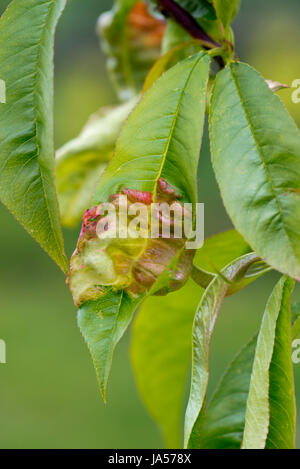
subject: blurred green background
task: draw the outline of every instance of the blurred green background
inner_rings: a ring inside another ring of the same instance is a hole
[[[76,324],[76,312],[62,274],[51,261],[14,220],[4,207],[0,205],[0,246],[1,258],[0,281],[1,308],[0,321],[0,338],[5,340],[7,345],[7,365],[0,364],[0,448],[162,448],[163,444],[159,430],[147,413],[137,393],[128,355],[130,332],[125,336],[116,353],[106,407],[101,401],[91,360]],[[97,16],[111,6],[111,0],[70,0],[58,28],[56,41],[55,110],[56,147],[77,134],[91,112],[116,100],[108,79],[95,31]],[[242,8],[235,25],[238,52],[241,60],[248,61],[267,78],[291,84],[293,80],[300,77],[299,54],[300,33],[299,26],[300,0],[271,0],[263,2],[256,0],[242,0]],[[270,274],[242,292],[226,301],[217,324],[212,346],[211,367],[212,374],[210,388],[214,386],[233,355],[257,329],[268,296],[277,275]],[[199,173],[200,198],[206,205],[206,237],[231,226],[222,205],[210,164],[207,136],[202,151]],[[291,102],[291,90],[283,90],[279,94],[300,126],[300,106]],[[66,247],[69,255],[74,248],[77,232],[65,231]],[[300,365],[295,365],[298,408],[300,405]],[[9,2],[0,0],[0,14]],[[296,288],[295,299],[300,300],[300,287]],[[298,423],[298,447],[300,447],[300,417]]]

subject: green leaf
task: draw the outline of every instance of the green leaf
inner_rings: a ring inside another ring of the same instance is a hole
[[[230,24],[237,14],[239,10],[240,6],[240,0],[213,0],[213,4],[218,18],[221,22],[226,30],[230,25]]]
[[[173,269],[178,269],[179,257],[175,256],[167,266],[148,292],[139,294],[134,297],[123,290],[117,290],[112,287],[101,287],[101,292],[98,299],[84,302],[78,311],[78,324],[82,334],[89,348],[95,368],[101,393],[104,401],[106,401],[106,392],[114,351],[116,346],[128,327],[132,319],[134,313],[141,303],[150,295],[157,291],[161,286],[161,278],[167,277],[171,274]]]
[[[107,383],[111,367],[113,354],[116,346],[131,322],[134,313],[141,299],[133,300],[125,293],[122,291],[115,292],[110,288],[96,301],[90,301],[84,304],[78,311],[78,325],[90,351],[96,371],[100,390],[104,401],[106,401],[106,393]]]
[[[150,15],[145,2],[134,0],[115,0],[114,5],[112,10],[100,16],[98,30],[101,37],[101,44],[103,51],[108,55],[107,65],[110,75],[118,93],[119,97],[123,102],[131,98],[141,91],[145,77],[152,66],[159,57],[161,50],[161,44],[165,28],[165,22]]]
[[[176,3],[186,10],[196,19],[204,18],[208,20],[213,20],[217,17],[216,16],[213,6],[206,0],[177,0]]]
[[[221,381],[208,406],[201,425],[200,446],[201,449],[239,449],[241,445],[245,422],[246,407],[248,398],[251,375],[257,340],[257,335],[238,354],[230,365]]]
[[[256,335],[239,353],[228,368],[207,408],[205,416],[202,421],[200,447],[208,449],[239,449],[242,443],[248,397],[253,363],[255,355],[257,340]],[[293,322],[292,335],[294,340],[300,336],[299,310],[299,304],[295,304],[292,309],[293,313]],[[282,406],[281,401],[277,406]],[[289,344],[288,349],[291,349]]]
[[[53,52],[55,27],[67,0],[48,1],[44,0],[13,0],[0,20],[0,41],[3,46],[0,49],[0,79],[6,83],[6,104],[0,104],[0,199],[24,227],[65,272],[69,266],[64,251],[54,179],[53,114]]]
[[[247,404],[245,426],[242,447],[244,449],[293,449],[295,445],[295,406],[293,372],[292,362],[290,297],[294,286],[294,281],[284,276],[276,285],[268,301],[258,338],[253,367]]]
[[[130,185],[130,189],[152,192],[154,199],[157,192],[158,179],[162,178],[175,189],[182,198],[183,202],[195,203],[197,199],[196,175],[204,122],[206,91],[208,79],[210,59],[206,53],[200,53],[181,62],[167,72],[153,85],[130,115],[119,137],[114,156],[104,173],[97,188],[94,200],[95,204],[108,200],[110,195],[118,192],[122,187]]]
[[[116,193],[124,186],[141,191],[149,191],[155,196],[159,178],[163,178],[184,196],[184,200],[195,202],[197,193],[196,180],[198,159],[204,120],[206,88],[210,62],[207,54],[202,53],[182,62],[170,70],[151,88],[131,114],[119,137],[115,154],[102,177],[94,200],[95,204],[109,200],[109,196]],[[87,331],[82,333],[96,346],[93,353],[97,369],[101,371],[100,384],[104,395],[109,368],[103,360],[103,352],[107,354],[110,363],[114,347],[108,348],[101,331],[103,324],[99,319],[88,329],[90,315],[84,323]],[[83,305],[79,311],[98,311],[102,304],[103,289],[97,280],[98,271],[92,270],[93,275],[91,280],[89,271],[84,271],[85,265],[83,270],[76,271],[71,278],[75,293],[79,277],[81,282],[88,281],[92,297],[100,296],[100,299]],[[160,259],[154,258],[152,268],[160,269],[164,264],[161,259],[164,253],[167,264],[161,276],[165,281],[163,286],[168,288],[169,280],[179,281],[168,277],[176,268],[179,260],[175,249],[173,260],[169,258],[171,251],[166,239],[165,246],[160,246]],[[117,325],[120,319],[115,305],[108,313]],[[150,290],[145,290],[149,294],[161,287],[161,277],[157,275],[156,281]],[[97,249],[93,244],[88,256],[97,260]],[[130,315],[142,299],[141,294],[136,301],[130,305]],[[186,266],[182,264],[180,272],[180,279],[184,277],[184,270]],[[129,271],[129,288],[135,279]],[[73,264],[75,269],[82,261],[76,258]],[[151,269],[151,265],[145,256],[147,270]],[[123,297],[129,301],[129,296],[124,292]],[[189,262],[191,252],[186,254]],[[114,281],[114,289],[119,288]],[[107,259],[112,262],[108,252]],[[116,297],[122,293],[115,292]],[[146,242],[142,239],[143,247]],[[134,239],[134,246],[138,243]]]
[[[56,159],[56,174],[58,194],[62,220],[63,224],[68,227],[74,227],[80,222],[86,209],[90,204],[95,191],[96,185],[109,160],[111,159],[117,138],[121,128],[137,100],[132,98],[128,103],[111,108],[104,108],[98,113],[93,115],[79,136],[66,144],[57,152]]]
[[[205,400],[207,389],[209,374],[209,351],[211,338],[216,320],[222,303],[230,287],[229,282],[232,282],[242,269],[248,265],[253,263],[257,258],[256,254],[251,253],[241,257],[230,264],[222,272],[223,276],[228,280],[226,282],[221,276],[216,276],[205,292],[201,300],[195,317],[193,329],[193,350],[192,379],[190,395],[185,418],[185,447],[194,448],[199,448],[199,423],[201,420],[201,414]]]
[[[191,37],[189,33],[185,30],[176,22],[170,18],[169,18],[167,22],[166,28],[163,39],[162,44],[162,54],[164,55],[166,54],[176,47],[181,45],[184,43],[191,41]]]
[[[177,448],[181,446],[181,427],[183,408],[183,397],[190,365],[190,360],[192,345],[191,337],[194,313],[203,291],[190,281],[182,289],[165,297],[152,297],[146,300],[142,306],[133,325],[131,349],[131,358],[139,391],[144,402],[149,412],[162,427],[167,446],[171,448]]]
[[[254,70],[247,65],[235,62],[218,74],[212,95],[210,123],[211,148],[214,168],[225,206],[235,226],[252,248],[265,262],[274,268],[295,278],[300,278],[300,206],[299,202],[300,186],[300,136],[299,131],[277,96],[271,91],[263,78]]]

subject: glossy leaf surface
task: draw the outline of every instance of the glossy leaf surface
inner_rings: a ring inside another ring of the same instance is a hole
[[[300,134],[295,124],[276,95],[271,91],[263,78],[249,66],[241,63],[234,63],[218,74],[212,95],[210,123],[211,148],[214,168],[225,206],[235,226],[252,248],[265,262],[274,268],[295,278],[300,278],[300,206],[299,202],[300,184]]]
[[[54,35],[57,22],[66,4],[66,0],[13,0],[0,20],[0,79],[6,83],[6,103],[0,104],[0,199],[30,234],[36,240],[64,271],[69,267],[64,251],[54,179],[53,109],[53,57]]]

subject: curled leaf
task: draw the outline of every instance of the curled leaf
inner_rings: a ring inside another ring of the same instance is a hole
[[[185,237],[175,238],[174,233],[174,220],[166,220],[170,225],[170,237],[151,239],[151,228],[150,223],[154,217],[158,217],[159,232],[162,233],[164,221],[163,213],[151,211],[152,193],[133,190],[123,189],[119,194],[115,194],[110,197],[111,204],[110,213],[106,215],[107,203],[97,206],[86,212],[84,216],[82,228],[76,251],[72,257],[68,281],[76,305],[78,306],[89,300],[95,300],[103,294],[103,287],[111,286],[116,290],[124,290],[129,296],[136,297],[150,291],[158,281],[161,285],[156,294],[169,292],[180,288],[186,281],[190,273],[191,265],[194,254],[194,250],[183,250],[187,240]],[[157,204],[165,203],[182,213],[184,208],[177,199],[177,194],[160,178]],[[139,232],[136,232],[134,203],[144,203],[139,222]],[[174,258],[176,262],[176,268],[171,277],[163,278],[163,273]],[[192,214],[186,213],[185,216],[189,216],[192,221]]]
[[[103,174],[99,183],[90,209],[85,214],[77,249],[72,259],[68,279],[76,304],[80,305],[80,311],[88,313],[83,332],[87,342],[94,343],[92,354],[99,370],[106,366],[107,361],[103,361],[103,356],[109,356],[111,361],[114,347],[110,346],[106,339],[111,330],[115,333],[117,328],[106,327],[106,322],[98,320],[102,307],[102,299],[106,297],[107,291],[126,300],[131,313],[148,294],[166,293],[182,286],[188,277],[195,251],[185,248],[185,234],[177,238],[173,226],[173,217],[166,217],[158,211],[158,216],[154,218],[158,225],[162,223],[170,229],[169,236],[155,236],[148,239],[141,236],[130,236],[132,223],[122,222],[119,202],[125,197],[131,206],[138,202],[143,208],[143,215],[140,219],[140,234],[148,233],[148,224],[143,223],[152,201],[158,205],[162,199],[167,207],[174,204],[174,216],[188,203],[187,212],[188,226],[194,223],[190,208],[195,206],[197,199],[197,168],[203,130],[210,59],[204,52],[181,62],[159,78],[130,115],[119,137],[114,156]],[[118,322],[119,305],[116,301],[109,314]],[[114,233],[115,224],[126,232],[126,236],[105,236]],[[116,224],[109,222],[109,210],[114,207]],[[102,380],[102,387],[106,389],[106,380]],[[88,323],[95,320],[90,330]],[[129,323],[125,321],[123,333]],[[125,213],[130,215],[126,207]]]
[[[195,316],[193,330],[193,352],[192,375],[190,395],[187,407],[185,419],[185,447],[194,448],[199,448],[199,426],[204,410],[204,405],[206,397],[209,374],[209,352],[211,339],[217,317],[222,303],[228,292],[230,285],[239,274],[247,265],[251,265],[257,258],[256,254],[251,253],[245,255],[229,264],[226,268],[222,270],[222,276],[216,276],[204,293]],[[225,277],[226,281],[222,278]]]
[[[99,182],[94,199],[94,206],[85,214],[81,233],[76,250],[72,258],[68,281],[73,294],[75,304],[79,305],[88,300],[95,299],[102,294],[102,286],[112,286],[116,289],[125,289],[129,293],[136,295],[150,289],[169,263],[185,245],[186,239],[182,229],[180,237],[171,232],[165,236],[153,236],[151,223],[157,217],[159,226],[165,223],[163,214],[159,211],[153,216],[152,203],[160,204],[165,203],[180,215],[186,214],[193,224],[193,214],[181,204],[188,201],[193,207],[197,199],[196,176],[204,119],[205,103],[209,66],[209,59],[206,53],[200,53],[180,63],[168,71],[144,97],[129,117],[119,137],[114,157]],[[183,252],[175,278],[166,284],[166,288],[173,289],[183,284],[189,274],[194,251]],[[136,231],[131,235],[131,219],[127,217],[132,204],[144,203],[140,221],[141,233],[137,236]],[[113,220],[106,216],[107,202],[111,202]],[[166,220],[170,230],[174,220]],[[104,229],[100,236],[96,228]],[[194,109],[193,119],[190,118],[190,111]],[[154,106],[158,99],[161,106]],[[180,148],[176,145],[178,141],[182,142]],[[126,220],[121,213],[125,210]],[[157,122],[160,128],[160,134],[158,134]],[[126,207],[122,207],[125,198]],[[119,234],[124,229],[124,236]],[[181,152],[184,147],[187,153]]]

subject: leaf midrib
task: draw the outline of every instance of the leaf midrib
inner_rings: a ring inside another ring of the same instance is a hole
[[[266,177],[268,181],[276,203],[279,212],[281,223],[282,228],[284,233],[293,252],[297,259],[300,258],[293,245],[293,243],[289,236],[287,228],[285,224],[281,205],[275,188],[273,185],[272,179],[266,162],[265,162],[263,153],[257,138],[256,135],[255,130],[252,124],[251,118],[248,112],[244,103],[239,85],[237,79],[231,66],[229,66],[233,82],[236,88],[237,93],[240,100],[241,105],[248,123],[254,142],[256,146],[257,152],[259,155],[265,171]]]
[[[53,220],[48,202],[48,199],[45,188],[45,183],[42,168],[39,161],[40,157],[40,148],[38,135],[39,135],[37,119],[37,108],[38,110],[37,97],[38,93],[37,91],[40,74],[38,70],[42,70],[42,67],[40,67],[42,51],[42,46],[45,34],[48,28],[48,23],[51,16],[53,12],[53,8],[55,5],[55,0],[51,1],[51,0],[49,2],[49,8],[45,22],[42,32],[41,38],[36,56],[36,70],[35,74],[33,90],[34,94],[34,99],[35,129],[35,133],[34,137],[36,145],[37,151],[36,155],[42,188],[42,189],[47,210],[47,217],[51,227],[57,249],[58,253],[62,252],[61,251],[61,247],[59,239],[53,223]],[[65,273],[68,267],[66,261],[65,256],[60,254],[60,257],[63,262],[61,267]],[[55,199],[58,208],[58,202],[56,194]],[[52,171],[53,177],[54,180],[54,171]],[[53,159],[54,157],[54,148],[53,150]],[[55,188],[54,191],[55,194]]]
[[[181,91],[180,95],[170,130],[162,157],[162,162],[161,160],[160,166],[153,190],[154,196],[154,202],[156,201],[157,195],[157,190],[158,180],[160,179],[167,157],[171,142],[175,129],[182,101],[186,90],[192,75],[196,67],[205,55],[201,54],[198,59],[193,66]]]

